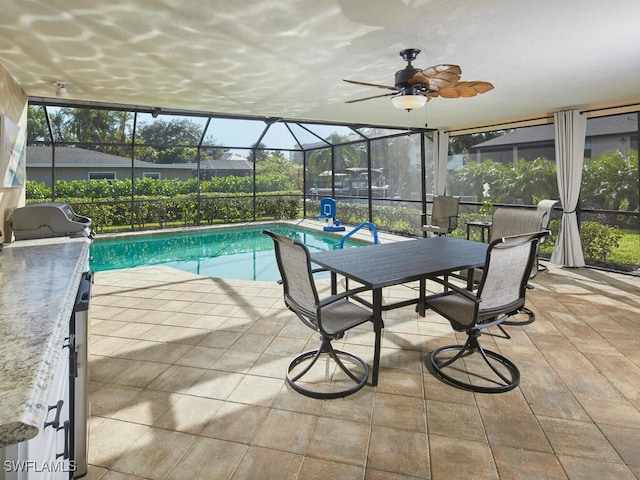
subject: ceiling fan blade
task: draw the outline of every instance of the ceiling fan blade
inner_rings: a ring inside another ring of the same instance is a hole
[[[357,85],[368,86],[379,88],[380,88],[397,91],[399,89],[393,86],[389,86],[364,82],[343,79],[345,82]]]
[[[466,98],[475,96],[489,91],[494,88],[492,84],[488,82],[478,81],[462,81],[450,87],[439,89],[439,95],[444,98],[459,98],[461,97]]]
[[[461,68],[457,65],[445,64],[441,64],[425,68],[421,73],[423,75],[429,79],[429,83],[432,87],[443,88],[451,87],[452,86],[459,82],[462,73]]]
[[[490,82],[482,81],[472,81],[467,83],[472,84],[472,88],[475,89],[478,94],[482,94],[487,92],[493,89],[495,87]]]
[[[372,99],[390,96],[397,95],[397,92],[392,92],[394,93],[389,93],[361,98],[353,100],[349,100],[344,103],[350,104],[351,103],[355,103],[367,100]]]
[[[418,85],[422,84],[425,85],[425,88],[429,88],[430,84],[430,79],[422,72],[418,72],[407,82],[411,85]]]

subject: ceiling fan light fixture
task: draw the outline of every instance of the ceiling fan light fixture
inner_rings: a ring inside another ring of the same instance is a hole
[[[395,96],[391,98],[393,104],[395,108],[408,111],[424,107],[427,101],[427,97],[422,95],[402,95],[398,96]]]
[[[57,87],[56,91],[56,95],[59,97],[68,97],[69,95],[68,90],[67,92],[66,86],[64,82],[59,82],[55,84]]]

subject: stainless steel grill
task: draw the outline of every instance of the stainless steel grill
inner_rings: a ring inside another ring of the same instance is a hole
[[[74,212],[70,205],[65,203],[49,202],[30,205],[15,209],[13,213],[12,226],[16,240],[21,240],[67,236],[74,237],[93,237],[91,229],[92,222],[90,218],[79,215]]]

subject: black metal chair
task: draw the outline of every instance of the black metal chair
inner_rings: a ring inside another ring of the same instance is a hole
[[[433,205],[429,223],[422,226],[422,230],[425,234],[429,232],[436,235],[447,235],[457,228],[459,211],[459,197],[449,196],[435,196],[433,199]]]
[[[554,208],[559,204],[560,204],[559,200],[545,199],[539,201],[537,205],[537,211],[541,217],[541,230],[549,230],[550,223],[553,215]],[[545,265],[541,265],[539,259],[539,251],[536,257],[536,268],[538,272],[545,271],[548,269]],[[539,248],[548,238],[546,237],[540,240]]]
[[[537,243],[534,261],[529,274],[529,280],[535,278],[539,271],[538,266],[539,245],[544,241],[548,234],[544,226],[547,215],[546,211],[541,210],[499,209],[494,212],[493,221],[492,240],[504,237],[542,231],[546,232]],[[504,321],[503,325],[518,326],[526,325],[535,321],[535,313],[523,305],[522,307],[512,314],[509,320]],[[527,283],[527,289],[533,289],[533,284]],[[508,339],[509,337],[508,333],[501,329]]]
[[[471,292],[445,280],[436,279],[446,287],[445,291],[426,300],[426,306],[446,318],[456,331],[466,332],[467,339],[464,345],[450,345],[439,348],[429,355],[430,364],[436,374],[454,385],[475,391],[489,393],[505,392],[514,388],[519,384],[520,372],[514,363],[500,354],[483,348],[478,340],[484,329],[504,323],[513,313],[523,308],[525,301],[526,286],[531,269],[534,263],[537,245],[546,232],[536,232],[527,234],[497,239],[489,245],[481,280],[477,291]],[[474,362],[468,357],[476,353],[476,358],[480,357],[484,362]],[[455,352],[450,357],[447,352]]]
[[[366,286],[350,290],[323,299],[319,298],[313,274],[322,269],[312,270],[309,252],[304,244],[296,240],[266,230],[262,232],[274,240],[276,258],[284,289],[284,300],[287,307],[306,325],[320,334],[321,345],[317,349],[303,353],[292,360],[289,364],[286,377],[289,384],[295,391],[307,396],[326,399],[343,397],[355,393],[367,383],[369,367],[362,359],[350,353],[334,349],[331,342],[342,337],[347,330],[372,320],[373,316],[371,311],[347,299],[351,296],[367,290]],[[324,357],[327,362],[321,367],[318,360]]]
[[[543,224],[546,214],[539,210],[531,210],[503,208],[495,209],[493,216],[493,223],[491,233],[491,241],[505,237],[525,234],[535,232],[544,231]],[[511,318],[502,322],[503,325],[520,326],[529,324],[535,321],[535,313],[523,305],[522,307],[512,313]],[[534,262],[529,273],[529,280],[533,279],[537,275],[538,271],[537,265],[538,259],[539,243],[546,237],[543,237],[538,244]],[[474,269],[474,283],[478,284],[482,276],[482,269]],[[501,327],[500,328],[506,338],[510,338],[509,334]],[[464,278],[469,273],[465,271],[461,274]],[[527,288],[532,289],[532,285],[527,282]]]
[[[529,210],[519,209],[501,208],[494,211],[491,238],[492,240],[508,236],[517,235],[533,232],[547,230],[548,224],[545,220],[548,216],[547,211],[543,209]],[[534,278],[538,274],[537,261],[537,251],[536,253],[536,261],[530,273],[530,279]]]

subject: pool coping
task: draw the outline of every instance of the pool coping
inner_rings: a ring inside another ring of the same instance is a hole
[[[233,223],[167,228],[97,234],[95,238],[100,239],[123,238],[143,236],[151,234],[171,234],[189,232],[199,232],[209,230],[219,230],[243,227],[251,227],[272,225],[277,224],[294,226],[320,232],[340,238],[357,226],[345,225],[346,229],[345,232],[328,232],[323,230],[324,223],[317,220],[308,219],[291,219]],[[386,232],[378,231],[379,242],[384,243],[414,239],[415,237],[407,237],[396,235]],[[371,232],[367,229],[362,229],[354,234],[351,238],[366,243],[373,243],[373,238]]]

